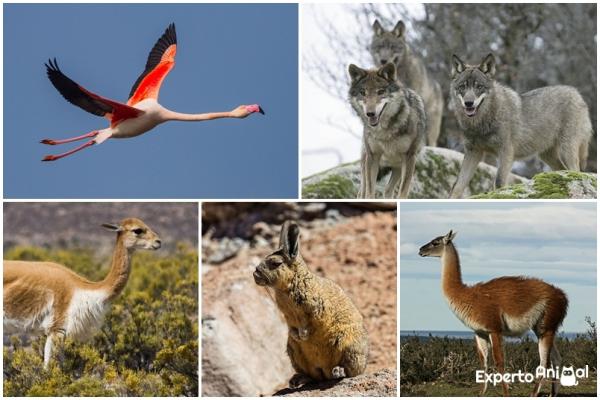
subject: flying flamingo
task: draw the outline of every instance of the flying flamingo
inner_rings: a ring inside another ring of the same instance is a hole
[[[184,114],[171,111],[161,106],[157,101],[160,88],[164,79],[174,66],[177,45],[175,26],[172,22],[156,43],[149,54],[145,69],[136,81],[131,90],[127,104],[111,100],[92,93],[76,83],[62,73],[55,59],[50,61],[46,65],[48,77],[54,86],[67,101],[93,114],[107,118],[110,122],[110,128],[95,130],[80,136],[61,140],[43,139],[41,143],[51,145],[63,144],[90,138],[92,139],[77,147],[62,154],[45,156],[42,161],[52,161],[65,157],[95,144],[99,144],[110,138],[128,138],[140,135],[167,121],[202,121],[223,118],[244,118],[255,112],[265,113],[258,104],[240,106],[231,111],[196,114]]]

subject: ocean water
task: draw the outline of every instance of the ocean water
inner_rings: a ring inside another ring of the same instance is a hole
[[[420,338],[426,339],[431,336],[434,337],[447,337],[453,339],[474,339],[474,333],[471,331],[432,331],[410,330],[400,330],[400,337],[416,336]],[[570,332],[560,332],[557,336],[569,339],[574,339],[577,335],[581,335],[584,333]],[[528,332],[527,335],[530,339],[537,340],[533,332]],[[519,340],[519,338],[505,338],[508,340]]]

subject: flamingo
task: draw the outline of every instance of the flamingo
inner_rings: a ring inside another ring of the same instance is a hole
[[[241,105],[231,111],[196,114],[187,114],[175,112],[162,107],[157,101],[160,88],[163,81],[175,64],[175,60],[177,41],[174,23],[171,23],[150,51],[145,68],[132,87],[128,100],[126,104],[105,98],[89,91],[72,80],[62,73],[56,60],[50,60],[45,64],[48,77],[53,85],[68,102],[92,114],[105,117],[111,123],[108,128],[92,131],[80,136],[59,140],[45,139],[40,142],[49,145],[55,145],[90,139],[81,145],[61,154],[45,156],[42,161],[54,161],[82,150],[95,144],[99,144],[110,138],[131,138],[142,134],[167,121],[203,121],[224,118],[244,118],[253,113],[257,112],[264,114],[263,110],[258,104],[246,105]]]

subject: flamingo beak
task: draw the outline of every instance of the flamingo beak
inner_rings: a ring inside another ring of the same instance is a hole
[[[252,104],[254,105],[250,105],[246,106],[246,110],[251,113],[259,112],[260,113],[264,115],[265,113],[261,106],[260,106],[257,104]]]

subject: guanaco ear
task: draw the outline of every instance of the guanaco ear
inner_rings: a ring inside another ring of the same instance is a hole
[[[353,84],[355,83],[367,75],[367,71],[353,64],[350,64],[348,68],[349,76],[350,74],[351,81]]]
[[[376,19],[373,24],[373,31],[376,36],[381,36],[385,31],[377,19]]]
[[[454,78],[457,74],[462,73],[465,69],[466,68],[465,64],[459,57],[454,54],[452,56],[452,66],[451,77]]]
[[[289,258],[293,260],[297,257],[299,249],[299,229],[298,225],[294,222],[290,221],[285,221],[282,227],[280,238],[280,246],[283,250],[284,254]]]
[[[120,232],[124,230],[125,229],[121,226],[116,224],[107,223],[103,223],[102,226],[103,227],[111,231],[116,232]]]
[[[394,64],[390,62],[387,62],[386,64],[381,67],[378,71],[378,75],[390,82],[394,82],[396,79],[396,68]]]
[[[453,232],[451,229],[448,234],[445,236],[444,237],[444,244],[446,244],[452,242],[456,235],[456,232]]]
[[[394,35],[400,38],[401,38],[404,36],[406,28],[405,29],[405,25],[402,20],[398,21],[394,28],[392,32]]]
[[[492,53],[489,53],[484,59],[481,63],[478,68],[484,73],[491,78],[493,78],[495,74],[496,70],[495,65],[495,58]]]

